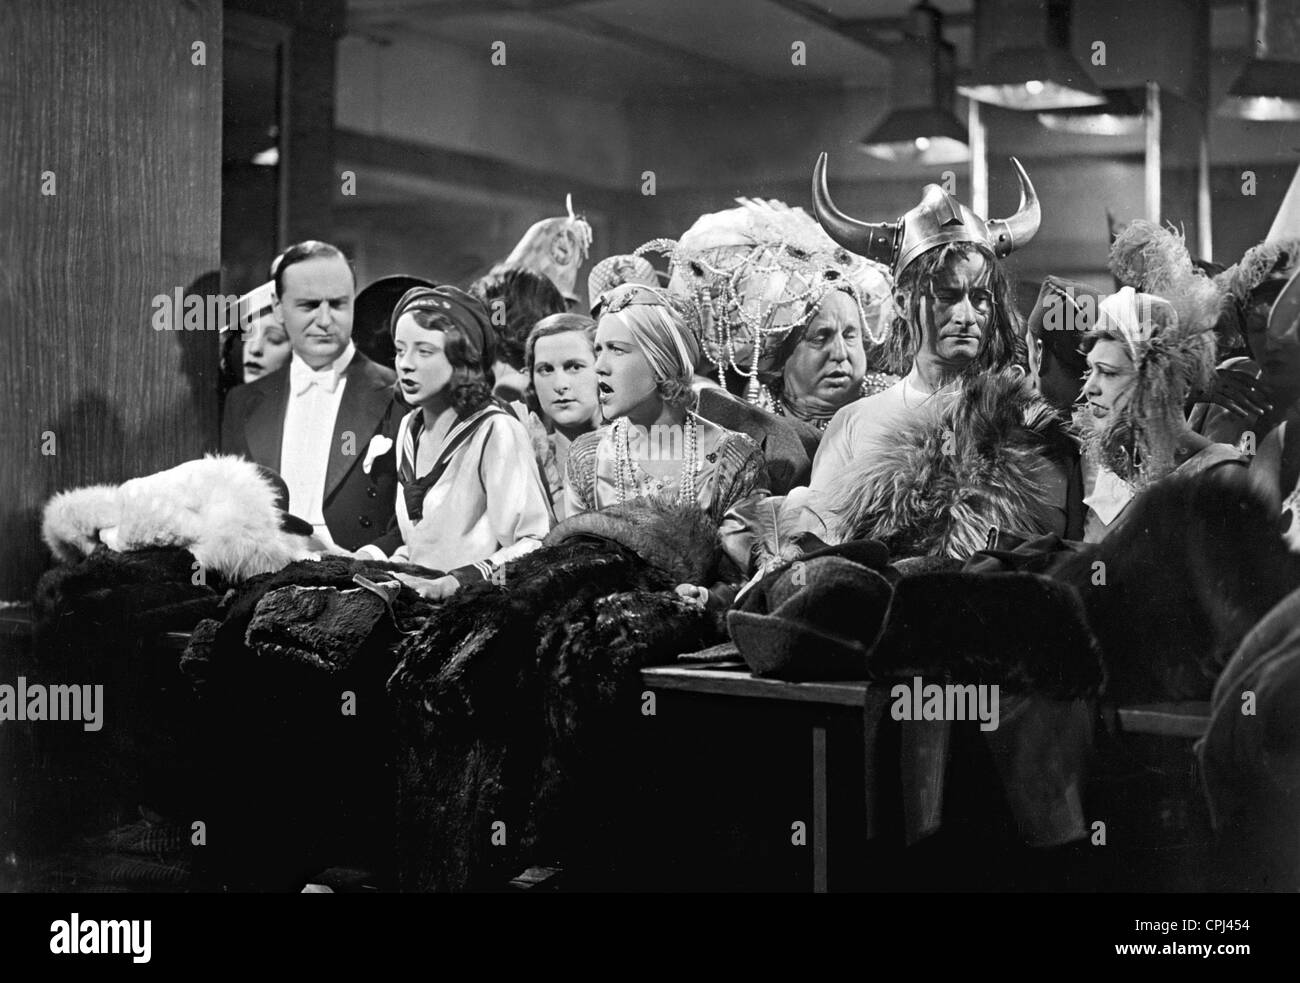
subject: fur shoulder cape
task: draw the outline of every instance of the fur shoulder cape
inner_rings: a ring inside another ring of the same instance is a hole
[[[1033,535],[1052,531],[1056,508],[1066,505],[1045,487],[1055,469],[1065,465],[1078,451],[1065,423],[1016,371],[973,376],[939,417],[909,422],[900,429],[892,442],[871,448],[838,477],[830,492],[833,529],[841,540],[875,538],[885,543],[895,557],[937,555],[965,559],[984,547],[991,527]]]

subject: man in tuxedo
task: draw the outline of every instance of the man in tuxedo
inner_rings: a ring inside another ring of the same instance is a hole
[[[289,511],[311,523],[321,542],[351,551],[382,536],[394,515],[397,473],[390,441],[405,410],[394,391],[395,372],[366,358],[351,342],[355,277],[343,252],[326,242],[308,241],[289,247],[274,266],[275,298],[272,315],[285,327],[293,352],[287,365],[251,383],[233,388],[226,399],[222,430],[222,452],[241,455],[281,473],[289,489]]]

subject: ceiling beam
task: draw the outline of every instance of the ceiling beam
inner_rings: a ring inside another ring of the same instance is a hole
[[[544,15],[544,19],[559,24],[572,31],[617,44],[636,52],[654,55],[678,63],[694,72],[702,69],[722,74],[735,84],[759,86],[777,84],[780,80],[754,73],[743,67],[656,39],[592,18],[569,12],[552,11]]]
[[[608,212],[614,212],[638,195],[592,184],[580,178],[546,172],[501,159],[368,134],[348,129],[336,129],[334,136],[335,161],[340,165],[347,164],[362,168],[374,168],[474,190],[478,193],[498,193],[562,203],[569,192],[581,206]]]
[[[422,20],[449,19],[461,17],[486,16],[505,14],[539,14],[592,3],[596,0],[457,0],[453,2],[440,2],[428,0],[396,0],[390,2],[361,6],[350,6],[348,13],[349,26],[368,27],[397,18],[416,17]]]
[[[850,20],[837,17],[818,5],[807,0],[766,0],[771,4],[804,20],[856,42],[877,53],[889,57],[896,47],[897,43],[881,38],[873,28],[863,26],[884,19]]]

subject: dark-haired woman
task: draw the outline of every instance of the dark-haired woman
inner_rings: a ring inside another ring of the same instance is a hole
[[[552,514],[525,426],[492,397],[492,375],[495,341],[486,308],[477,299],[456,287],[414,288],[400,300],[392,318],[398,382],[407,401],[416,408],[400,421],[396,441],[400,488],[396,504],[396,519],[403,543],[393,558],[448,572],[438,579],[409,578],[409,582],[427,597],[448,597],[463,583],[490,578],[503,564],[538,547],[551,527]],[[364,551],[383,551],[373,544]]]

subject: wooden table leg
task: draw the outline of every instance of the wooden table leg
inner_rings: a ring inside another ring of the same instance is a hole
[[[813,855],[813,893],[826,893],[828,876],[827,863],[827,816],[828,808],[827,769],[827,729],[825,725],[815,724],[812,732],[813,825],[812,835]]]

